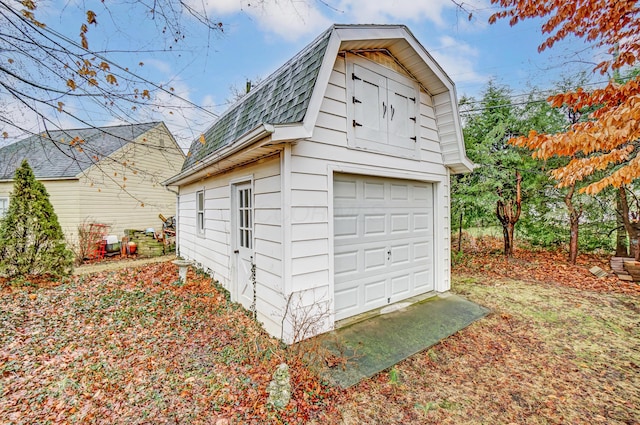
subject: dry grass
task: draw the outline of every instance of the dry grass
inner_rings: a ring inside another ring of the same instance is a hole
[[[494,310],[491,315],[428,350],[397,365],[394,372],[399,378],[394,380],[390,373],[383,373],[349,390],[342,398],[339,409],[343,415],[333,421],[348,424],[568,424],[640,424],[640,348],[639,324],[640,298],[632,295],[599,293],[550,284],[505,280],[498,281],[479,277],[457,277],[454,284],[454,291]]]

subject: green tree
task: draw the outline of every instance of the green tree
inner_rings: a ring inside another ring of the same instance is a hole
[[[615,213],[611,206],[613,191],[607,190],[594,197],[578,193],[590,181],[578,182],[574,187],[558,188],[556,180],[550,177],[549,170],[555,169],[570,161],[565,157],[555,156],[544,161],[532,160],[527,151],[508,144],[507,138],[527,133],[532,129],[541,132],[561,132],[574,122],[587,116],[563,107],[553,107],[544,100],[548,95],[535,88],[526,97],[513,95],[508,87],[489,82],[480,100],[464,99],[460,102],[464,123],[464,135],[468,156],[477,166],[473,173],[454,177],[452,181],[452,203],[453,223],[463,228],[501,226],[507,238],[511,237],[510,221],[517,219],[518,236],[530,243],[547,248],[569,245],[569,260],[574,262],[580,245],[589,250],[611,248],[611,233],[615,226]],[[577,75],[558,83],[558,88],[584,81],[585,76]],[[517,173],[521,174],[521,215],[517,214]],[[497,214],[502,203],[502,212],[511,213],[511,220],[502,213],[503,224]],[[578,225],[585,230],[578,233]],[[504,246],[508,248],[513,246],[508,243]]]
[[[10,196],[8,212],[0,221],[0,273],[4,274],[11,278],[22,277],[29,275],[41,276],[45,275],[62,276],[71,272],[73,255],[66,247],[63,233],[45,187],[41,182],[37,181],[26,159],[15,172],[13,191]]]
[[[461,110],[465,113],[464,134],[467,155],[476,165],[475,170],[469,174],[455,177],[452,182],[452,207],[455,218],[464,215],[463,226],[468,227],[485,226],[488,222],[494,225],[501,225],[504,237],[505,255],[510,256],[513,250],[513,240],[515,225],[520,218],[522,185],[527,185],[531,177],[529,173],[522,173],[536,163],[523,154],[522,150],[506,144],[510,138],[520,133],[521,126],[519,112],[513,104],[510,90],[505,86],[501,86],[490,80],[480,100],[466,99],[461,100]]]

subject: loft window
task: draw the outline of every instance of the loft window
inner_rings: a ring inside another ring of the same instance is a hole
[[[347,64],[348,84],[348,125],[350,129],[350,145],[354,147],[404,156],[416,157],[418,145],[419,113],[419,93],[416,83],[405,76],[372,62],[355,58]]]

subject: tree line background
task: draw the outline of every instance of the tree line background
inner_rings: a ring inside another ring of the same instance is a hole
[[[588,120],[594,108],[584,108],[577,111],[568,106],[553,107],[547,100],[549,93],[561,93],[580,87],[589,87],[591,75],[582,74],[568,77],[547,90],[533,89],[525,95],[515,95],[509,86],[493,81],[488,82],[478,99],[466,97],[459,100],[467,156],[477,165],[472,173],[452,176],[451,188],[452,210],[452,238],[455,250],[461,251],[461,230],[472,236],[497,235],[505,239],[504,252],[506,256],[513,255],[514,241],[524,245],[549,249],[566,249],[569,261],[574,262],[578,252],[615,252],[621,256],[635,256],[638,233],[635,225],[639,217],[640,203],[633,184],[623,185],[619,188],[609,187],[593,195],[581,193],[581,189],[602,178],[603,172],[598,172],[567,187],[559,188],[550,171],[566,165],[570,158],[556,155],[545,160],[533,159],[531,150],[512,144],[514,138],[529,134],[531,130],[541,133],[563,133],[575,123]],[[616,77],[621,83],[638,76],[635,70]]]

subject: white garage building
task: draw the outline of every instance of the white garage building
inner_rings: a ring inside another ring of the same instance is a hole
[[[178,190],[178,253],[208,271],[230,292],[232,299],[254,311],[268,332],[287,341],[330,330],[353,317],[411,298],[450,290],[450,174],[469,172],[472,166],[465,153],[453,82],[404,25],[334,25],[228,110],[192,146],[181,173],[164,183]],[[302,321],[310,328],[301,332]]]

